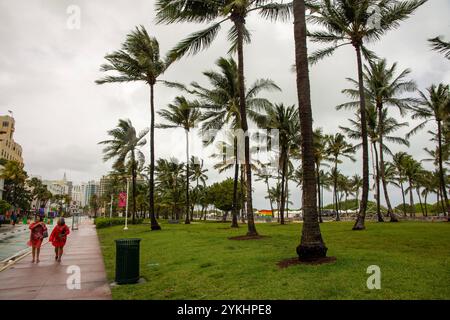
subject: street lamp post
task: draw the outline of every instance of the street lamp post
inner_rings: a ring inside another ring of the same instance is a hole
[[[126,210],[125,225],[124,230],[128,230],[127,224],[128,214],[128,207],[129,191],[129,180],[127,176],[127,184],[126,201]]]

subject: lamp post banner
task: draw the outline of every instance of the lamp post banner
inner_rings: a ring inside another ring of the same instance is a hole
[[[118,206],[121,208],[126,207],[127,193],[125,192],[121,192],[119,195],[119,201]]]

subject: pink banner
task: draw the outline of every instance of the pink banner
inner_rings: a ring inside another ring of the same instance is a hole
[[[119,201],[118,206],[122,208],[125,207],[126,207],[127,196],[126,192],[121,192],[119,195]]]

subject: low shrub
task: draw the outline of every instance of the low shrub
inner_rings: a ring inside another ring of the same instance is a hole
[[[125,223],[125,218],[116,217],[114,218],[108,218],[98,217],[100,218],[95,218],[94,223],[95,224],[97,229],[104,228],[112,226],[120,225],[124,225]],[[143,223],[143,219],[141,218],[136,218],[135,220],[135,224],[141,224]],[[132,221],[130,217],[128,220],[128,224],[131,224]]]

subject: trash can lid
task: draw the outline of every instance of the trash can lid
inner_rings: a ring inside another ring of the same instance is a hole
[[[128,238],[124,239],[116,239],[115,242],[120,243],[135,242],[139,242],[142,240],[139,238]]]

